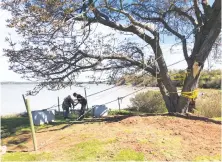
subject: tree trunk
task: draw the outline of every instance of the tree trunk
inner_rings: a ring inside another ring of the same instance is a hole
[[[195,90],[197,88],[198,82],[200,76],[201,68],[200,70],[194,79],[193,74],[194,73],[189,73],[186,79],[185,80],[184,85],[182,91],[183,92],[191,92]],[[176,112],[181,113],[187,113],[189,109],[189,106],[191,99],[183,96],[182,94],[179,98],[178,103],[176,110]]]
[[[163,99],[165,103],[166,107],[169,113],[170,112],[176,112],[176,109],[178,101],[178,94],[176,93],[172,93],[168,95],[167,94],[165,87],[163,83],[160,79],[157,79],[158,86],[163,97]]]
[[[185,92],[191,92],[197,88],[198,82],[200,75],[200,73],[203,68],[204,64],[206,60],[209,55],[213,45],[215,42],[221,31],[221,13],[219,5],[217,6],[216,6],[213,12],[211,20],[208,21],[204,26],[200,32],[201,33],[196,34],[196,36],[193,53],[192,54],[190,58],[190,61],[188,65],[188,70],[189,70],[183,86],[182,93]],[[170,100],[173,100],[173,103],[177,105],[176,108],[176,112],[181,113],[187,113],[189,108],[189,105],[191,98],[187,98],[182,95],[177,100],[174,95],[170,95]],[[217,0],[217,3],[221,4],[221,2]]]
[[[189,106],[191,99],[187,98],[188,97],[183,97],[183,95],[178,96],[178,93],[170,92],[167,93],[162,82],[158,80],[158,86],[165,102],[166,107],[168,111],[169,112],[186,113],[188,112],[189,108]],[[191,92],[197,88],[199,78],[201,69],[200,69],[198,73],[194,79],[193,74],[194,73],[189,73],[186,79],[185,80],[184,85],[182,91],[183,92]]]
[[[176,112],[176,108],[178,103],[178,95],[176,86],[173,83],[169,76],[167,66],[163,57],[162,58],[163,54],[159,43],[159,39],[157,36],[156,39],[152,45],[153,50],[155,54],[155,58],[157,61],[159,71],[157,75],[157,80],[159,88],[165,102],[166,107],[168,110],[168,112]]]

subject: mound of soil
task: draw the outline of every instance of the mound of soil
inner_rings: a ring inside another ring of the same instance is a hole
[[[129,117],[120,121],[119,123],[123,124],[124,125],[137,125],[143,123],[143,121],[142,117],[138,116],[134,117]]]
[[[191,160],[200,159],[203,157],[213,157],[220,156],[221,150],[221,125],[219,124],[197,120],[191,120],[178,117],[168,116],[132,116],[130,117],[120,118],[110,121],[100,121],[80,123],[76,123],[69,126],[64,129],[64,125],[56,126],[52,128],[37,132],[36,134],[38,142],[39,151],[46,151],[56,154],[67,149],[75,147],[78,144],[87,141],[95,140],[108,141],[104,147],[113,154],[122,149],[129,149],[129,148],[144,154],[146,159],[151,160]],[[10,150],[24,151],[24,148],[31,151],[33,147],[31,137],[22,144],[25,148],[18,147],[18,143],[12,144],[13,140],[19,141],[19,139],[24,139],[26,135],[22,134],[15,137],[11,137],[3,139],[3,143],[7,143]],[[55,160],[68,160],[64,157],[63,158],[56,155]],[[111,160],[109,159],[99,159],[102,160]]]

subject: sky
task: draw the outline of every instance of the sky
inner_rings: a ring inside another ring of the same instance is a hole
[[[3,48],[7,48],[8,46],[7,42],[5,42],[5,37],[9,36],[9,34],[14,41],[17,41],[22,38],[12,29],[7,28],[5,20],[10,17],[10,14],[6,11],[2,11],[4,10],[0,9],[0,57],[0,82],[5,81],[21,81],[19,82],[26,81],[20,77],[22,76],[10,70],[8,70],[9,68],[9,64],[7,60],[9,60],[4,56],[3,55]],[[161,45],[164,55],[165,60],[167,65],[173,64],[173,63],[184,59],[182,51],[181,46],[176,46],[178,47],[174,48],[173,52],[170,52],[170,48],[175,42],[173,37],[167,37],[165,36],[164,40],[164,44]],[[103,31],[104,34],[107,34],[113,31],[110,28],[100,25],[99,24],[96,30],[100,32]],[[180,63],[172,66],[168,69],[186,69],[186,62],[184,61]],[[134,38],[139,40],[134,40],[140,42],[139,38]],[[217,64],[216,66],[217,68],[221,65]],[[192,46],[193,45],[189,46],[192,47]]]
[[[8,45],[5,41],[5,37],[7,37],[9,33],[10,33],[13,38],[16,38],[17,36],[17,34],[12,30],[6,27],[6,23],[5,20],[9,17],[9,13],[0,9],[0,42],[0,81],[6,81],[10,80],[15,81],[22,81],[21,77],[17,74],[12,71],[8,70],[9,65],[7,60],[8,60],[7,58],[3,56],[3,48],[7,48],[8,46]]]

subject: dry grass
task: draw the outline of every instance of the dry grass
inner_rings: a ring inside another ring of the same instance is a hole
[[[198,115],[204,116],[210,118],[214,118],[221,117],[221,92],[220,90],[210,89],[200,89],[199,92],[199,96],[196,101],[196,109],[195,114]],[[159,92],[151,91],[147,91],[149,92],[141,93],[137,94],[134,98],[131,99],[132,107],[131,109],[143,112],[153,113],[160,112],[158,113],[166,112],[166,110],[164,102],[160,93]]]
[[[12,153],[8,152],[2,156],[2,161],[120,161],[118,160],[125,161],[131,160],[136,161],[174,161],[213,160],[221,161],[220,151],[221,153],[221,128],[219,124],[209,123],[202,121],[185,119],[176,117],[166,116],[130,116],[132,117],[116,118],[111,118],[114,120],[104,121],[105,122],[95,120],[95,122],[76,123],[64,129],[60,129],[65,125],[58,125],[38,131],[36,133],[39,148],[37,152],[30,151],[33,149],[33,145],[30,133],[25,133],[18,135],[5,138],[3,140],[4,145],[7,145],[8,149],[14,151],[29,150],[29,152],[16,152]],[[28,137],[25,142],[19,143],[10,144],[11,139],[22,139],[28,135]],[[24,149],[17,146],[22,144],[28,149]]]
[[[211,118],[214,117],[220,117],[221,115],[221,92],[220,90],[206,89],[200,89],[200,95],[196,101],[196,110],[198,110],[194,113],[198,115],[203,115],[203,116]]]

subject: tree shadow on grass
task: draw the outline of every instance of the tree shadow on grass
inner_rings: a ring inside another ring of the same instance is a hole
[[[1,137],[3,138],[13,135],[19,130],[20,130],[24,128],[28,128],[29,126],[29,121],[28,117],[13,116],[11,117],[1,117]]]
[[[11,144],[16,145],[26,142],[29,138],[30,140],[30,136],[28,135],[23,135],[23,137],[16,138],[8,141],[7,144]]]
[[[13,116],[5,117],[1,117],[1,138],[5,138],[11,136],[22,134],[27,134],[31,132],[30,124],[28,116],[15,115]],[[56,121],[54,122],[50,122],[50,123],[38,126],[35,126],[35,131],[37,132],[43,129],[52,127],[64,124],[67,124],[68,122],[64,120],[61,119],[63,118],[59,116],[57,117],[56,115]]]
[[[56,131],[63,130],[73,125],[80,124],[87,124],[100,123],[105,122],[109,123],[114,122],[118,122],[127,118],[131,116],[134,116],[132,115],[118,115],[114,116],[110,116],[99,118],[84,118],[83,120],[79,121],[78,121],[75,119],[71,119],[65,122],[59,122],[62,124],[67,124],[63,126],[62,127],[48,130],[44,130],[40,131],[42,133],[43,132]],[[54,125],[52,124],[56,125],[60,125],[56,123],[58,122],[54,122],[50,124]]]
[[[212,119],[202,116],[197,116],[193,114],[189,113],[182,114],[180,113],[144,113],[132,111],[126,112],[127,111],[121,112],[120,110],[120,112],[116,114],[121,115],[123,115],[128,117],[135,116],[147,117],[150,116],[173,116],[182,118],[190,120],[197,120],[207,122],[211,122],[217,124],[222,124],[222,121],[219,121]],[[120,118],[121,120],[121,117]],[[118,119],[117,120],[118,122]]]
[[[205,117],[201,116],[196,116],[192,114],[188,113],[190,114],[186,114],[174,113],[168,113],[163,116],[173,116],[182,118],[190,120],[197,120],[207,122],[215,123],[216,124],[220,124],[221,126],[222,122],[222,121],[219,121]]]

